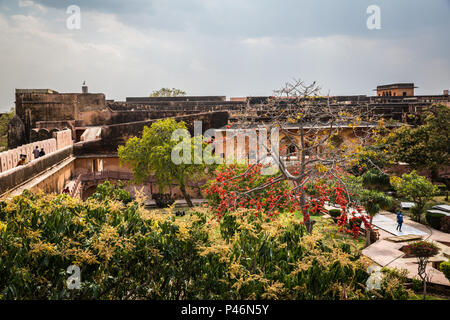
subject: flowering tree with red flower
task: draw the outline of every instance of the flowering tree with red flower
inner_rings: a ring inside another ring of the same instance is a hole
[[[297,203],[304,216],[304,221],[308,232],[312,232],[314,221],[310,218],[310,214],[320,211],[326,195],[321,195],[317,198],[308,194],[305,188],[308,183],[313,183],[332,180],[337,182],[337,188],[347,188],[338,175],[343,168],[349,168],[353,166],[354,156],[368,140],[373,133],[373,129],[377,122],[369,108],[332,101],[330,97],[323,97],[319,96],[320,89],[315,82],[308,85],[298,79],[275,91],[275,95],[263,100],[261,104],[261,109],[270,121],[262,126],[271,138],[273,130],[279,133],[279,137],[288,144],[287,153],[273,150],[272,146],[262,146],[266,155],[248,168],[266,163],[268,159],[278,166],[279,170],[266,184],[251,186],[246,190],[236,190],[232,197],[243,198],[244,203],[251,193],[259,193],[264,188],[271,188],[271,184],[277,184],[283,181],[288,181],[291,192],[289,196]],[[338,192],[333,195],[346,215],[350,204],[350,192]],[[341,137],[343,130],[349,130],[353,132],[353,141],[345,141]],[[249,121],[246,117],[245,124]]]
[[[291,191],[286,181],[273,182],[274,176],[261,175],[262,165],[250,166],[233,164],[231,165],[223,165],[218,168],[214,179],[205,185],[204,192],[209,201],[209,205],[219,220],[226,213],[239,208],[256,209],[255,214],[266,215],[269,219],[278,215],[280,211],[286,211],[292,213],[298,209],[298,203],[293,199],[294,195]],[[244,193],[251,189],[259,189],[251,194]]]
[[[412,255],[417,257],[418,263],[418,276],[422,279],[423,283],[423,298],[425,301],[426,297],[427,281],[429,281],[430,275],[426,273],[426,268],[430,257],[436,256],[439,252],[439,248],[434,244],[430,242],[424,241],[416,241],[404,247],[404,251],[408,254]]]

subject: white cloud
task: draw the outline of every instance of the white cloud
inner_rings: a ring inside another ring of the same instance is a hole
[[[256,38],[247,38],[241,41],[243,44],[251,46],[255,46],[272,47],[273,45],[273,38],[271,37],[260,37]]]
[[[34,2],[30,0],[19,0],[18,2],[18,6],[21,7],[26,7],[33,6],[34,4]]]
[[[47,11],[46,7],[40,4],[30,0],[19,0],[18,3],[18,7],[21,8],[28,8],[37,9],[41,12],[47,12]]]
[[[443,56],[445,44],[431,35],[417,35],[391,39],[378,37],[341,35],[330,35],[317,37],[285,36],[281,37],[269,36],[253,37],[249,36],[217,35],[192,29],[171,31],[162,28],[134,26],[121,19],[117,15],[82,9],[82,30],[67,30],[66,25],[66,10],[46,8],[45,12],[28,9],[7,16],[0,14],[0,69],[0,109],[5,110],[12,106],[14,99],[14,88],[51,88],[63,92],[79,92],[82,81],[86,80],[91,92],[104,92],[109,99],[123,99],[127,96],[144,95],[162,87],[177,87],[195,95],[225,95],[230,96],[267,95],[294,77],[310,81],[318,81],[326,91],[330,90],[332,94],[372,94],[371,89],[384,82],[408,81],[415,82],[419,87],[418,92],[439,94],[443,88],[450,86],[449,60]],[[211,4],[209,10],[219,10],[220,6]]]

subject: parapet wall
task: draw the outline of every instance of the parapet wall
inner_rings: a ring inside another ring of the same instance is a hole
[[[72,133],[70,129],[65,130],[59,131],[53,133],[53,136],[56,140],[56,146],[57,150],[64,148],[73,144],[72,135]]]
[[[39,149],[43,148],[47,154],[53,153],[57,150],[56,145],[56,138],[51,139],[43,140],[21,146],[17,148],[13,149],[0,153],[0,172],[4,172],[12,169],[16,166],[21,154],[27,155],[27,162],[34,161],[34,157],[32,152],[36,145]]]
[[[150,120],[140,121],[120,124],[116,124],[102,127],[101,136],[101,140],[97,140],[77,143],[74,146],[74,155],[79,156],[88,154],[117,155],[117,146],[125,144],[128,139],[135,136],[140,136],[144,127],[149,126],[161,119],[154,119]],[[202,125],[202,130],[205,131],[208,129],[217,129],[223,127],[228,123],[229,113],[222,111],[218,111],[214,112],[208,112],[182,116],[171,117],[177,121],[184,121],[189,131],[193,134],[193,121],[201,121]]]
[[[48,154],[33,161],[25,165],[13,168],[5,172],[0,172],[0,195],[3,194],[9,190],[13,190],[14,189],[52,167],[65,159],[69,158],[72,154],[72,147],[68,146],[55,152]]]
[[[35,161],[33,153],[33,149],[38,145],[39,151],[42,147],[47,155],[53,153],[58,150],[60,150],[73,144],[72,139],[72,134],[70,129],[66,130],[60,131],[53,133],[53,138],[34,142],[29,144],[23,145],[17,148],[6,151],[0,153],[0,172],[4,172],[15,168],[20,158],[20,155],[23,154],[27,155],[27,161],[31,162]]]
[[[128,139],[134,136],[140,136],[144,127],[146,126],[150,126],[159,119],[155,119],[151,120],[141,121],[121,124],[116,124],[103,127],[101,136],[103,141],[110,144],[115,143],[116,145],[125,144]],[[219,128],[227,124],[229,115],[228,112],[209,112],[207,113],[199,113],[197,114],[173,117],[177,121],[185,121],[187,128],[191,131],[193,128],[193,121],[202,121],[203,131],[212,128]]]

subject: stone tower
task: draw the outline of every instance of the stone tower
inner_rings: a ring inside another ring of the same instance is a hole
[[[25,126],[21,119],[16,115],[9,121],[8,126],[8,148],[11,149],[27,143],[27,138],[25,132]]]

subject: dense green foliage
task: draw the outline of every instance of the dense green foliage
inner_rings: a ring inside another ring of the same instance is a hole
[[[93,197],[84,202],[65,195],[34,195],[25,191],[21,196],[0,203],[0,294],[3,299],[256,299],[343,299],[404,298],[401,281],[394,286],[391,281],[375,292],[365,292],[368,262],[349,246],[343,246],[335,242],[324,242],[322,236],[316,233],[308,236],[301,222],[297,218],[284,216],[272,221],[249,213],[244,208],[228,214],[217,223],[207,210],[198,208],[190,215],[177,220],[168,208],[165,214],[147,211],[136,201],[125,203],[106,197]],[[66,270],[72,264],[81,268],[81,290],[67,290],[66,283],[68,276]]]
[[[171,88],[161,88],[161,89],[153,91],[150,95],[150,97],[168,97],[185,96],[186,94],[186,92],[182,90],[174,88],[170,89]]]
[[[415,206],[411,210],[413,213],[416,220],[420,222],[420,217],[427,202],[432,199],[433,195],[437,193],[437,187],[435,186],[424,177],[417,174],[417,173],[414,169],[411,173],[407,173],[403,174],[401,178],[397,177],[391,177],[391,183],[399,195],[405,198],[414,202]]]
[[[390,183],[389,176],[385,174],[379,170],[375,169],[371,169],[367,171],[362,175],[362,179],[363,187],[372,190],[385,191],[389,189],[390,187]]]
[[[363,206],[370,217],[374,217],[380,210],[388,207],[392,203],[392,198],[379,191],[363,189],[358,197],[360,202]]]
[[[450,233],[450,216],[444,216],[446,217],[442,217],[441,222],[440,220],[441,224],[440,230],[447,233]]]
[[[96,192],[90,197],[97,200],[102,201],[109,199],[120,201],[126,204],[132,201],[132,197],[131,197],[130,193],[123,189],[124,185],[120,180],[117,184],[113,184],[109,181],[104,182],[104,183],[97,186]]]
[[[0,152],[6,149],[8,144],[7,138],[8,128],[8,124],[10,120],[14,117],[15,113],[14,109],[11,109],[11,111],[0,115]]]
[[[406,289],[403,284],[407,281],[406,275],[408,274],[407,270],[391,269],[385,267],[381,269],[383,276],[381,287],[379,293],[378,291],[379,297],[385,300],[398,300],[402,299],[405,300],[411,297],[411,293]]]
[[[339,209],[330,209],[329,211],[328,209],[328,213],[331,217],[335,218],[338,218],[341,214],[341,210]]]
[[[446,278],[450,281],[450,262],[446,261],[448,262],[443,262],[440,264],[440,268],[441,272],[443,272]]]
[[[401,161],[407,163],[416,169],[425,168],[430,170],[435,173],[438,169],[448,165],[450,162],[450,155],[449,151],[450,145],[450,108],[444,105],[433,105],[427,113],[425,113],[424,124],[414,128],[408,126],[404,126],[398,129],[388,139],[390,155],[396,161]]]
[[[426,215],[426,220],[429,225],[433,228],[439,230],[441,229],[441,222],[443,217],[445,217],[445,215],[440,213],[434,212],[427,212]]]
[[[204,150],[208,145],[201,136],[191,138],[184,122],[178,122],[169,118],[155,122],[149,127],[144,127],[142,137],[134,137],[128,140],[125,146],[119,146],[118,153],[121,163],[123,163],[131,165],[134,177],[139,184],[152,175],[158,184],[161,193],[174,182],[177,183],[188,205],[192,207],[192,203],[189,195],[186,189],[187,179],[193,180],[196,175],[204,173],[207,166],[201,159]],[[174,151],[179,151],[182,158],[186,156],[188,161],[179,163],[174,162],[172,155]],[[176,130],[183,131],[185,135],[181,142],[172,139],[172,135]],[[194,151],[199,142],[200,154]]]

